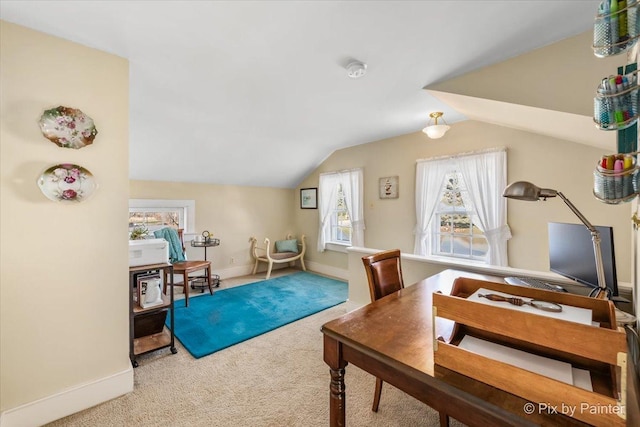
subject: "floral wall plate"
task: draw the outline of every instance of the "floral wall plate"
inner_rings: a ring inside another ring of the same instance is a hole
[[[45,196],[51,200],[56,201],[83,201],[91,195],[97,187],[97,185],[92,174],[86,169],[80,166],[72,164],[60,164],[48,168],[38,179],[38,185]]]
[[[91,144],[97,134],[97,130],[92,119],[80,110],[61,106],[45,111],[39,121],[42,133],[48,139],[61,147],[78,149]]]

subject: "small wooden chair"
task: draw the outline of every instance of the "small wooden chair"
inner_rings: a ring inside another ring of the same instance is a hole
[[[213,292],[211,276],[211,262],[203,260],[189,261],[188,260],[172,263],[174,274],[183,274],[183,283],[174,283],[174,286],[182,286],[184,290],[185,300],[185,305],[189,307],[189,296],[190,274],[199,271],[205,271],[205,279],[212,296]],[[183,229],[178,229],[178,233],[184,254],[185,250],[183,235]],[[164,291],[166,294],[167,278],[167,272],[165,269]],[[197,277],[191,277],[191,280],[195,279]]]
[[[401,251],[398,249],[380,252],[369,256],[362,257],[368,281],[371,299],[372,302],[391,294],[404,288],[401,264]],[[372,411],[377,412],[380,400],[383,382],[380,378],[376,378],[376,382],[372,407]],[[444,413],[440,411],[440,426],[445,427],[449,425],[449,417]]]

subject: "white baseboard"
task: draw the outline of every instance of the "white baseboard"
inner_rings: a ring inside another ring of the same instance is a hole
[[[328,266],[311,261],[305,261],[305,265],[308,270],[343,280],[348,280],[348,270]],[[221,269],[213,269],[213,274],[219,275],[221,280],[225,279],[250,275],[253,269],[253,264],[248,265],[243,265]],[[266,264],[260,262],[258,269],[257,275],[264,274],[266,270]],[[289,267],[289,264],[273,264],[273,271],[281,268],[285,268]],[[297,261],[295,266],[299,267],[299,263]]]
[[[40,426],[123,395],[133,391],[134,381],[133,369],[131,366],[126,370],[87,384],[77,386],[71,389],[5,411],[0,414],[0,427],[27,427]]]
[[[343,269],[329,266],[315,262],[311,261],[305,261],[305,264],[308,270],[343,280],[348,281],[348,269]]]
[[[248,265],[241,265],[233,267],[224,268],[224,269],[212,268],[212,274],[216,274],[219,275],[221,280],[237,277],[249,275],[252,273],[253,268],[253,264]]]
[[[233,267],[226,268],[222,269],[213,269],[212,274],[216,274],[219,275],[221,280],[238,277],[246,276],[252,274],[253,268],[253,264],[249,265],[244,265]],[[256,276],[260,276],[262,274],[263,279],[266,272],[266,264],[260,263],[257,271]],[[279,269],[289,267],[289,264],[274,264],[271,271],[275,271]]]

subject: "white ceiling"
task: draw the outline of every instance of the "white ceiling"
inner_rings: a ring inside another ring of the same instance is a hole
[[[1,1],[0,18],[127,58],[130,62],[130,179],[229,184],[293,188],[336,149],[418,131],[425,126],[431,111],[444,111],[448,124],[468,118],[422,89],[428,85],[489,65],[592,29],[599,1],[187,1]],[[353,58],[368,63],[367,74],[360,79],[348,78],[345,67]]]

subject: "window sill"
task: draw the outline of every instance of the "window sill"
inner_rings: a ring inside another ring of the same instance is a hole
[[[351,244],[338,243],[332,242],[328,242],[330,243],[326,243],[326,250],[328,250],[347,254],[347,248],[352,246],[351,245]]]
[[[424,258],[432,259],[438,261],[463,265],[471,265],[484,266],[488,265],[486,261],[476,260],[478,259],[472,259],[460,257],[449,257],[441,255],[428,255]]]

